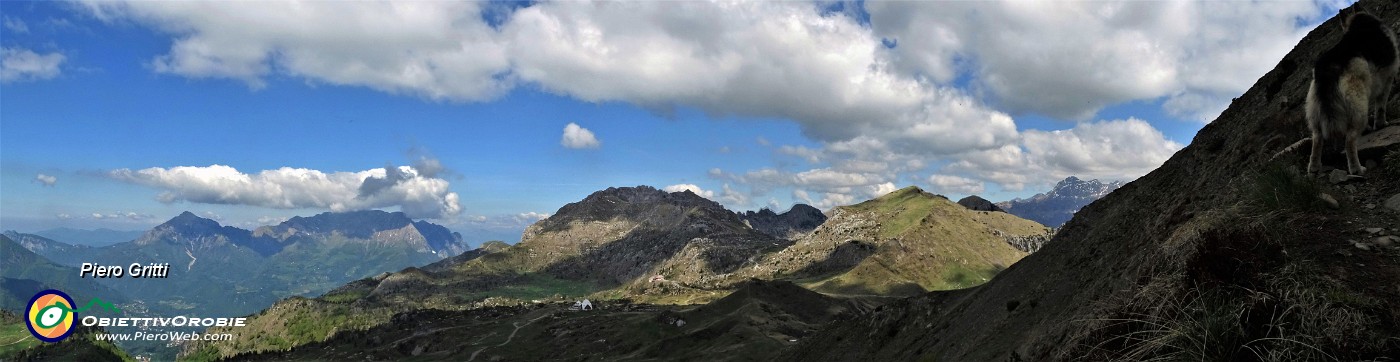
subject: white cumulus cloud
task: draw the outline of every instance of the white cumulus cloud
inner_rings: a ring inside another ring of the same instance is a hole
[[[601,144],[593,132],[572,122],[564,127],[560,143],[562,146],[573,149],[581,149],[598,148]]]
[[[356,172],[324,172],[311,169],[286,167],[249,174],[224,165],[212,165],[205,167],[186,166],[166,168],[156,167],[138,170],[122,169],[110,171],[107,175],[118,180],[148,186],[163,190],[156,198],[163,202],[184,201],[198,203],[246,205],[281,209],[318,208],[339,212],[375,208],[397,207],[412,218],[441,218],[454,215],[461,211],[458,195],[449,189],[449,182],[443,179],[423,177],[413,167],[405,166],[380,168]]]
[[[177,2],[161,3],[137,2],[90,2],[85,4],[95,17],[113,22],[132,20],[173,35],[170,51],[149,61],[154,71],[193,78],[222,78],[239,80],[254,88],[266,87],[268,76],[285,75],[325,84],[366,87],[390,93],[415,95],[436,100],[486,100],[498,96],[510,87],[508,58],[494,31],[480,19],[481,2],[278,2],[256,3],[218,2]]]
[[[931,191],[944,194],[961,194],[968,195],[980,193],[984,191],[985,187],[983,182],[962,177],[956,176],[934,174],[926,180],[931,187]]]
[[[274,76],[288,76],[318,83],[355,86],[455,101],[488,101],[521,84],[535,84],[544,90],[586,101],[621,101],[664,112],[679,106],[694,107],[710,114],[792,119],[801,125],[804,133],[820,141],[838,141],[871,134],[887,140],[892,147],[942,153],[997,147],[1015,136],[1012,118],[989,108],[959,89],[932,84],[894,69],[879,36],[849,17],[823,15],[813,4],[782,2],[639,2],[550,2],[534,4],[505,15],[497,28],[485,23],[478,3],[440,2],[388,3],[280,3],[258,4],[231,2],[162,3],[138,2],[87,2],[89,13],[110,21],[132,20],[168,34],[174,38],[169,52],[150,61],[155,71],[189,77],[237,79],[257,88]],[[257,26],[248,26],[245,19],[258,19]],[[953,130],[977,135],[954,135]]]
[[[25,22],[21,19],[4,16],[3,19],[3,27],[14,33],[29,33],[29,28]]]
[[[45,186],[51,187],[55,185],[58,180],[56,176],[48,175],[42,173],[36,174],[35,180]]]
[[[67,59],[64,54],[57,52],[42,54],[37,53],[28,49],[18,48],[2,48],[0,52],[0,83],[31,81],[53,79],[61,74],[60,65]]]
[[[670,192],[676,192],[689,191],[697,195],[707,199],[714,199],[715,195],[713,191],[705,190],[694,184],[678,184],[674,185],[670,185],[662,188],[663,191]]]
[[[1115,180],[1130,180],[1141,176],[1161,165],[1185,145],[1166,139],[1160,132],[1141,119],[1131,119],[1082,123],[1069,130],[1023,132],[1021,145],[1010,145],[999,149],[970,153],[946,167],[943,171],[967,175],[972,178],[997,183],[1008,189],[1019,189],[1027,185],[1045,185],[1069,176]]]
[[[548,218],[552,214],[535,212],[532,211],[530,212],[519,213],[515,215],[515,219],[524,224],[528,224],[532,223]]]
[[[1127,101],[1167,98],[1177,101],[1172,113],[1208,121],[1219,112],[1218,105],[1243,92],[1290,50],[1313,26],[1303,22],[1321,18],[1323,12],[1344,4],[1321,2],[1205,2],[1181,1],[1118,2],[1044,2],[982,1],[974,2],[867,2],[871,23],[876,33],[897,43],[892,62],[904,72],[926,75],[938,82],[950,82],[965,73],[977,87],[990,91],[1006,107],[1015,111],[1029,111],[1063,118],[1088,119],[1105,106]]]
[[[520,86],[588,102],[625,102],[666,115],[679,108],[695,109],[711,116],[790,120],[819,147],[779,147],[775,152],[808,161],[808,170],[766,168],[735,174],[711,171],[712,176],[734,183],[715,194],[724,203],[747,202],[776,187],[800,188],[831,204],[878,194],[882,184],[921,178],[932,164],[935,173],[1015,190],[1070,175],[1128,180],[1155,168],[1180,146],[1141,120],[1092,121],[1103,108],[1128,102],[1159,103],[1168,114],[1208,121],[1263,74],[1327,13],[1339,5],[1331,2],[1035,2],[867,2],[868,24],[845,13],[827,13],[809,2],[540,2],[482,20],[483,3],[443,2],[263,3],[259,2],[86,2],[87,11],[99,19],[140,24],[172,37],[170,49],[148,61],[155,72],[192,78],[233,79],[258,89],[279,76],[317,84],[355,86],[446,101],[490,101]],[[1034,113],[1077,122],[1073,128],[1055,131],[1019,129],[1011,114]],[[568,148],[597,148],[600,144],[591,131],[570,122],[559,143]],[[754,142],[769,148],[771,141],[758,136]]]

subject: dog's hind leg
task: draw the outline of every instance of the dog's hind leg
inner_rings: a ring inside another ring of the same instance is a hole
[[[1348,111],[1341,115],[1346,119],[1339,120],[1342,126],[1345,145],[1345,154],[1349,175],[1363,175],[1367,169],[1360,163],[1357,147],[1357,143],[1370,121],[1370,97],[1354,92],[1350,96]]]
[[[1348,172],[1352,175],[1363,175],[1367,169],[1360,163],[1356,142],[1360,137],[1361,132],[1360,128],[1349,131],[1345,138],[1345,154],[1347,161]]]
[[[1314,173],[1320,171],[1321,164],[1321,157],[1322,153],[1321,150],[1322,144],[1320,135],[1314,132],[1314,136],[1311,139],[1311,150],[1307,170],[1310,173]]]
[[[1392,77],[1386,80],[1385,84],[1382,91],[1382,97],[1375,106],[1377,107],[1376,116],[1375,120],[1370,124],[1372,125],[1371,130],[1377,130],[1389,125],[1388,110],[1393,88],[1393,82],[1396,80],[1392,73]]]

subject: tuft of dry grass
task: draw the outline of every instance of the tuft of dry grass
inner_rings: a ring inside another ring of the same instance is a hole
[[[1329,277],[1325,267],[1302,256],[1267,252],[1282,249],[1295,230],[1290,228],[1288,212],[1253,213],[1259,210],[1247,205],[1232,209],[1234,223],[1200,222],[1185,232],[1176,233],[1158,255],[1173,261],[1157,264],[1159,269],[1142,271],[1139,281],[1119,294],[1103,299],[1092,314],[1076,321],[1068,342],[1071,346],[1055,357],[1060,360],[1132,361],[1183,360],[1208,361],[1331,361],[1376,358],[1395,346],[1397,337],[1386,335],[1384,323],[1373,312],[1384,309],[1386,303]],[[1244,250],[1243,273],[1212,274],[1212,269],[1201,270],[1202,260],[1211,261]]]
[[[1299,171],[1296,167],[1287,167],[1277,161],[1264,167],[1250,178],[1251,182],[1244,186],[1241,191],[1246,197],[1246,203],[1253,208],[1263,212],[1271,213],[1283,211],[1300,212],[1315,212],[1323,210],[1327,207],[1319,200],[1318,195],[1324,191],[1324,187],[1315,179]]]

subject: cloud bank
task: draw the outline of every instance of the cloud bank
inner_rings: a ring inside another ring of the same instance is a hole
[[[181,201],[197,203],[243,205],[282,209],[315,208],[339,212],[365,209],[397,207],[412,218],[442,218],[455,215],[462,210],[456,193],[449,191],[449,181],[423,176],[411,166],[388,167],[356,172],[324,172],[310,169],[286,167],[246,174],[224,164],[205,167],[186,166],[166,168],[153,167],[139,170],[121,169],[110,171],[107,175],[114,179],[164,190],[156,197],[160,202],[170,203]]]
[[[509,10],[484,11],[481,3],[437,2],[275,3],[135,2],[85,2],[87,11],[99,19],[139,23],[174,38],[168,51],[148,61],[155,72],[196,79],[233,79],[258,89],[283,76],[311,83],[353,86],[450,102],[491,101],[518,87],[530,87],[588,102],[625,102],[663,113],[685,106],[716,116],[791,119],[818,147],[782,146],[775,152],[807,163],[806,171],[769,168],[711,174],[730,183],[717,196],[731,206],[742,206],[777,187],[794,188],[794,198],[831,203],[877,194],[887,184],[910,179],[952,192],[985,191],[990,184],[1006,190],[1049,184],[1066,175],[1130,180],[1156,167],[1181,147],[1141,119],[1095,119],[1103,108],[1132,101],[1158,105],[1174,116],[1208,122],[1294,45],[1322,16],[1343,4],[1324,2],[954,2],[866,2],[867,19],[806,2],[544,2]],[[588,130],[570,123],[559,143],[568,148],[598,148],[597,138]],[[1065,122],[1063,130],[1047,131],[1019,128],[1013,115],[1045,115]]]

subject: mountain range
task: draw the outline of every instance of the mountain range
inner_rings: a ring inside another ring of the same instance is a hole
[[[66,292],[76,301],[84,302],[96,296],[115,303],[125,302],[127,298],[122,294],[89,278],[80,278],[77,267],[61,265],[31,251],[10,236],[18,235],[32,243],[38,240],[44,240],[42,244],[51,247],[59,243],[32,235],[8,232],[0,236],[0,259],[5,267],[0,268],[0,309],[18,313],[24,311],[30,298],[38,292],[48,289],[58,289]]]
[[[93,294],[106,300],[130,300],[135,303],[117,307],[157,315],[181,315],[189,313],[214,316],[239,316],[259,310],[282,298],[297,295],[317,295],[349,281],[393,270],[429,264],[468,251],[460,236],[439,225],[410,219],[402,213],[369,210],[341,213],[324,213],[308,217],[296,217],[279,224],[250,230],[221,225],[216,221],[185,212],[153,228],[133,240],[100,247],[72,245],[29,234],[6,232],[6,241],[14,239],[16,248],[51,259],[64,266],[51,266],[36,260],[16,260],[5,265],[6,276],[28,270],[65,268],[51,277],[63,282],[40,282],[55,287],[74,285],[76,290],[96,290]],[[75,268],[85,262],[126,268],[131,264],[169,264],[168,278],[79,278]],[[172,359],[174,351],[158,346],[140,345],[131,352],[163,354]],[[89,283],[103,288],[80,287]],[[7,286],[19,283],[7,280]],[[27,272],[19,277],[34,275]]]
[[[476,308],[561,301],[573,296],[663,305],[716,303],[754,280],[780,280],[820,292],[881,298],[980,284],[1027,254],[1008,243],[1008,236],[1047,234],[1051,229],[1009,214],[972,211],[939,196],[911,187],[856,205],[834,209],[830,218],[808,205],[799,205],[782,214],[766,211],[736,213],[689,191],[667,192],[648,186],[603,189],[566,206],[526,229],[519,244],[466,254],[422,268],[413,268],[355,281],[314,299],[289,298],[254,316],[249,323],[256,332],[227,343],[203,343],[185,349],[188,355],[223,357],[291,348],[310,343],[321,343],[335,331],[396,329],[395,315],[414,310],[471,310]],[[271,339],[279,343],[255,343]]]
[[[158,296],[154,304],[171,309],[237,315],[249,313],[289,295],[315,295],[348,281],[386,271],[427,264],[464,251],[465,243],[441,226],[410,220],[402,214],[379,211],[358,211],[346,213],[325,213],[309,217],[297,217],[273,226],[264,226],[252,231],[221,225],[216,221],[185,212],[152,229],[133,241],[100,248],[84,249],[79,258],[104,265],[126,265],[132,263],[168,263],[171,267],[170,277],[165,279],[109,279],[103,281],[140,300],[143,295]]]
[[[133,240],[145,232],[141,230],[124,231],[102,228],[90,230],[61,227],[34,232],[32,234],[74,245],[82,245],[94,247],[100,247]]]

